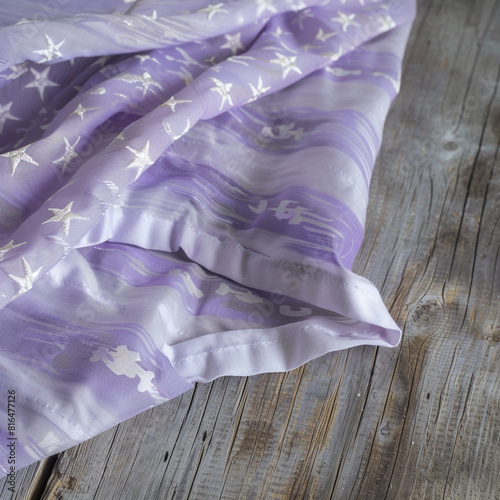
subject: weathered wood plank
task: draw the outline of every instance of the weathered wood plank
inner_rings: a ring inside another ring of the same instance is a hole
[[[360,348],[325,356],[289,373],[264,375],[248,379],[224,378],[193,390],[179,398],[143,414],[59,456],[42,498],[87,499],[302,499],[500,499],[500,307],[500,231],[500,165],[498,159],[500,140],[500,2],[496,0],[422,0],[407,51],[402,91],[387,120],[383,145],[372,182],[367,233],[354,269],[372,280],[379,288],[405,335],[398,349]],[[29,484],[35,469],[29,468],[20,484]]]
[[[40,462],[32,465],[22,470],[16,471],[16,477],[13,485],[5,479],[0,480],[0,500],[37,500],[41,498],[45,489],[46,483],[54,465],[55,457],[50,457]]]

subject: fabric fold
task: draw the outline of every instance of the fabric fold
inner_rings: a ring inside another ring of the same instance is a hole
[[[399,88],[402,58],[415,10],[414,0],[392,3],[366,0],[190,2],[141,1],[55,2],[52,10],[24,0],[2,12],[0,34],[6,42],[0,50],[0,388],[16,392],[16,424],[13,429],[0,421],[0,476],[10,472],[10,431],[16,436],[15,469],[73,446],[157,404],[182,394],[196,382],[206,382],[225,375],[246,375],[291,369],[328,352],[363,345],[396,347],[402,335],[373,283],[350,271],[363,238],[370,180],[389,107]]]

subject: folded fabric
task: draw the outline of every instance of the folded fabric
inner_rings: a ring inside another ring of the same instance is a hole
[[[8,412],[0,417],[0,477],[68,448],[189,389],[194,384],[226,375],[244,376],[291,369],[328,352],[362,345],[397,346],[401,334],[372,283],[350,271],[363,237],[370,179],[388,109],[399,88],[402,56],[415,10],[414,0],[264,0],[227,2],[144,0],[59,0],[6,2],[0,2],[0,310],[0,389]]]

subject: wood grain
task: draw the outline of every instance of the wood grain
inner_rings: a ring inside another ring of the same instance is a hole
[[[498,158],[500,142],[500,2],[496,0],[421,0],[407,51],[402,89],[388,117],[382,147],[372,181],[367,233],[354,269],[377,285],[405,335],[398,349],[358,348],[325,356],[291,372],[244,378],[225,378],[197,387],[179,398],[140,415],[46,463],[44,471],[53,469],[49,480],[35,465],[20,473],[18,498],[75,499],[340,499],[500,499],[500,437],[500,166]],[[11,498],[1,486],[0,500]],[[26,496],[29,487],[44,490]]]

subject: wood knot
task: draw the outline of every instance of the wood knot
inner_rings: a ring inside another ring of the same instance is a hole
[[[459,146],[458,145],[456,142],[452,141],[449,141],[444,144],[444,149],[447,151],[453,151],[457,150]]]
[[[420,327],[424,327],[428,326],[434,322],[438,313],[442,308],[440,303],[434,299],[429,300],[421,301],[417,306],[411,317],[412,323]]]

